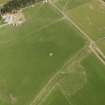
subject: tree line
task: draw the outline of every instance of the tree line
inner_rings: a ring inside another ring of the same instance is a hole
[[[33,4],[34,3],[36,3],[44,0],[11,0],[9,1],[1,7],[0,12],[1,14],[12,13],[18,11],[16,10],[20,10],[20,9]]]

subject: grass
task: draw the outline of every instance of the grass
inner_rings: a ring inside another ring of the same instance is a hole
[[[104,90],[105,86],[105,66],[92,54],[90,55],[81,62],[81,64],[84,68],[86,72],[87,76],[87,82],[85,86],[74,95],[71,97],[70,98],[71,103],[74,105],[76,104],[77,105],[100,105],[101,103],[105,104],[105,99],[104,101],[105,93],[104,95],[105,89]]]
[[[55,9],[51,5],[47,4],[42,4],[38,3],[33,7],[28,8],[23,11],[27,21],[23,24],[19,26],[15,27],[11,26],[7,26],[0,28],[0,105],[35,105],[31,104],[35,99],[36,97],[41,95],[43,99],[39,99],[40,103],[36,105],[71,105],[69,104],[76,105],[98,105],[105,104],[105,67],[95,55],[91,53],[87,46],[85,47],[87,41],[83,39],[82,34]],[[104,37],[105,32],[104,27],[105,23],[103,22],[105,17],[104,7],[98,1],[76,0],[66,1],[64,0],[58,1],[54,0],[55,4],[62,9],[67,2],[64,13],[71,17],[76,24],[92,38],[95,40],[101,40],[98,38]],[[47,91],[43,93],[43,89],[47,84],[49,80],[51,81],[55,74],[59,72],[61,69],[62,71],[57,76],[57,80],[53,81],[54,88],[52,87],[47,87]],[[104,38],[102,42],[97,43],[101,49],[104,49]]]
[[[91,0],[58,0],[55,2],[58,7],[65,10],[66,11],[70,9],[77,8],[77,7],[82,5],[90,1]]]
[[[105,55],[105,38],[99,38],[101,39],[97,40],[97,45]]]
[[[105,29],[105,23],[103,22],[105,18],[105,6],[98,1],[94,1],[94,0],[90,2],[80,6],[69,11],[67,13],[75,22],[82,30],[86,32],[89,36],[95,40],[96,40],[101,37],[104,37]]]
[[[81,33],[76,30],[70,23],[69,25],[65,19],[61,20],[62,16],[54,9],[51,6],[47,5],[41,5],[39,4],[35,6],[35,7],[27,9],[24,12],[26,16],[27,20],[27,22],[20,26],[16,27],[8,26],[1,28],[0,29],[0,94],[0,105],[29,105],[42,88],[45,86],[48,81],[56,72],[60,70],[63,65],[78,51],[83,47],[85,43],[84,39],[81,38]],[[53,53],[52,57],[48,54]]]
[[[100,61],[95,55],[91,53],[92,54],[87,53],[89,54],[84,58],[81,59],[81,57],[77,58],[75,62],[75,59],[74,62],[66,67],[62,73],[60,73],[60,76],[58,81],[57,82],[57,87],[52,90],[50,94],[48,92],[48,96],[43,100],[42,99],[42,104],[39,105],[59,105],[57,104],[64,105],[83,105],[100,105],[101,103],[105,104],[105,99],[104,101],[105,93],[105,65],[103,65]],[[82,61],[78,63],[78,60]]]
[[[60,86],[65,93],[65,95],[68,95],[66,96],[71,97],[76,94],[79,90],[83,88],[86,83],[87,78],[86,77],[86,73],[84,69],[85,68],[83,68],[79,65],[76,63],[74,63],[71,68],[70,65],[65,68],[66,72],[62,74],[61,72],[60,76],[59,81],[58,81],[60,85]]]
[[[0,0],[0,4],[3,4],[7,2],[9,0]]]
[[[57,87],[56,86],[47,98],[41,105],[70,105],[64,94],[63,95],[62,91]]]

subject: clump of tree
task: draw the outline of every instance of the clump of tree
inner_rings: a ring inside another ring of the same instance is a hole
[[[18,11],[16,10],[20,10],[20,9],[28,6],[38,2],[42,1],[44,0],[11,0],[9,1],[5,4],[2,6],[0,10],[1,14],[12,13]]]

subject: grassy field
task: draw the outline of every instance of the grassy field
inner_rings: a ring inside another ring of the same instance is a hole
[[[58,91],[54,90],[47,96],[46,97],[43,103],[38,105],[62,105],[98,105],[105,104],[105,99],[104,101],[105,93],[105,65],[103,65],[101,61],[92,53],[89,52],[88,55],[85,53],[84,53],[85,57],[82,59],[80,55],[70,64],[65,67],[63,72],[61,72],[59,76],[60,76],[59,80],[57,82],[58,87]],[[66,10],[62,12],[65,14],[69,14],[67,15],[71,17],[76,24],[77,25],[93,39],[98,41],[96,41],[96,42],[99,48],[105,53],[105,42],[104,38],[105,32],[105,25],[104,21],[105,17],[105,7],[100,2],[92,0],[92,1],[81,4],[78,3],[78,6],[75,8],[71,8],[70,6],[67,7],[69,4],[69,0],[68,3],[64,1],[65,0],[60,0],[62,1],[56,1],[55,4],[62,10],[62,7],[67,3],[66,8],[63,8]],[[62,98],[63,96],[63,100]]]
[[[77,7],[82,5],[90,1],[91,0],[55,0],[55,4],[60,8],[66,11],[70,9],[77,8]]]
[[[55,87],[53,90],[44,102],[43,102],[39,105],[70,105],[64,94],[62,92],[58,87]]]
[[[67,14],[71,17],[80,28],[95,40],[96,40],[101,37],[104,37],[105,33],[104,35],[105,31],[105,23],[103,22],[105,18],[105,6],[103,4],[96,0],[94,2],[94,0],[90,2],[80,6],[71,10],[68,10]]]
[[[96,43],[101,50],[105,53],[104,47],[105,43],[104,42],[105,25],[104,21],[105,17],[105,8],[102,4],[97,1],[93,0],[67,0],[69,1],[63,0],[54,0],[54,5],[49,3],[47,4],[37,3],[34,7],[30,7],[23,10],[26,20],[22,25],[16,26],[8,25],[0,28],[0,105],[101,105],[105,105],[105,66],[91,51],[90,47],[89,47],[91,43],[87,43],[87,40],[82,37],[84,35],[77,28],[72,25],[74,25],[68,18],[72,19],[74,23],[80,27],[80,29],[87,33],[92,39],[97,40]]]
[[[104,54],[105,54],[105,38],[99,38],[101,39],[97,40],[97,46],[101,49]]]
[[[67,103],[68,101],[69,105],[100,105],[101,103],[105,104],[105,99],[104,101],[105,93],[105,67],[98,59],[95,55],[91,54],[88,55],[88,56],[83,59],[80,63],[80,65],[79,66],[78,61],[70,66],[66,67],[66,72],[62,74],[61,75],[59,80],[57,84],[58,84],[58,90],[60,91],[56,91],[56,89],[51,92],[50,95],[48,95],[46,100],[42,101],[44,103],[38,105],[58,105],[60,102],[60,105],[68,105]],[[62,96],[64,97],[62,100]],[[61,90],[61,94],[60,92]],[[66,101],[65,99],[66,97]]]
[[[105,66],[93,55],[89,55],[88,57],[81,62],[81,64],[84,68],[86,72],[87,78],[87,82],[85,86],[74,95],[71,97],[70,98],[72,104],[75,105],[75,104],[78,105],[100,105],[101,103],[105,104],[105,99],[104,101],[105,93],[104,95],[105,91]]]
[[[60,10],[72,20],[76,26],[78,26],[81,32],[83,32],[93,40],[96,41],[97,46],[103,51],[104,54],[105,52],[105,43],[104,39],[105,35],[105,21],[104,23],[105,15],[105,2],[102,1],[104,0],[87,0],[89,1],[85,0],[66,0],[68,1],[62,0],[55,0],[55,4],[60,8]]]
[[[27,20],[23,25],[16,27],[8,26],[0,28],[0,81],[0,105],[30,105],[30,104],[37,95],[42,88],[47,84],[48,80],[52,78],[53,75],[61,69],[63,65],[85,45],[85,40],[81,37],[81,33],[78,31],[70,24],[54,9],[49,5],[47,5],[37,4],[35,7],[26,9],[24,12],[25,15]]]

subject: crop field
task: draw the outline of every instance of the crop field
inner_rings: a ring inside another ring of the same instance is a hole
[[[49,0],[48,3],[43,3],[41,2],[27,8],[24,8],[22,11],[26,19],[24,23],[20,25],[16,26],[9,25],[5,23],[0,25],[0,105],[105,105],[105,62],[102,58],[104,58],[105,46],[104,40],[105,30],[105,21],[104,23],[105,15],[105,7],[102,3],[97,0]]]

